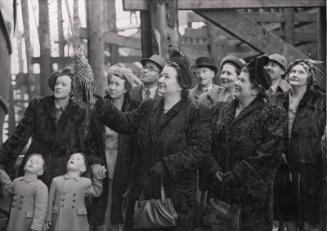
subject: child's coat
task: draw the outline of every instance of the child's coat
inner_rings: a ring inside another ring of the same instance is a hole
[[[34,230],[41,231],[44,227],[44,222],[46,217],[48,197],[48,189],[46,185],[40,180],[36,178],[28,178],[23,176],[16,178],[13,182],[7,181],[6,187],[10,193],[13,193],[13,197],[10,214],[9,222],[7,227],[7,231],[27,231]]]
[[[55,177],[52,182],[49,195],[49,202],[47,220],[51,222],[51,230],[56,231],[89,231],[89,226],[87,218],[87,212],[85,204],[85,195],[89,195],[97,197],[101,195],[102,191],[102,183],[100,180],[94,179],[93,182],[88,178],[82,177],[71,177],[67,175]]]

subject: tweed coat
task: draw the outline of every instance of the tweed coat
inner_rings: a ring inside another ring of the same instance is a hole
[[[323,185],[323,175],[327,169],[323,169],[324,161],[323,153],[321,147],[321,139],[323,135],[326,124],[326,95],[321,93],[314,89],[308,88],[297,108],[290,135],[286,140],[285,151],[288,163],[293,178],[298,184],[291,197],[285,198],[286,195],[279,195],[277,191],[281,189],[278,183],[275,188],[277,192],[275,197],[276,201],[275,214],[277,219],[288,220],[292,220],[307,221],[313,223],[318,223],[319,219],[319,209],[321,202],[321,196]],[[285,92],[283,102],[286,111],[289,107],[289,92]],[[277,175],[283,175],[282,168]]]
[[[171,108],[167,113],[163,113],[163,98],[159,101],[155,101],[151,100],[143,102],[136,110],[127,113],[123,113],[118,110],[107,100],[99,100],[96,105],[96,112],[100,119],[104,121],[107,125],[118,132],[128,134],[136,134],[137,149],[136,164],[133,174],[130,197],[131,202],[127,215],[127,220],[125,226],[125,230],[132,230],[132,221],[134,205],[134,201],[138,199],[140,192],[144,187],[146,181],[150,175],[149,171],[158,161],[162,161],[166,169],[167,173],[163,180],[166,192],[166,196],[172,199],[174,207],[178,214],[177,227],[173,230],[192,230],[194,226],[194,211],[196,204],[196,170],[210,154],[211,138],[210,114],[207,108],[200,105],[195,105],[188,99],[183,99]],[[145,191],[145,199],[156,199],[160,198],[160,179],[153,178]]]
[[[9,181],[9,176],[7,182],[5,186],[8,190],[13,196],[10,213],[9,221],[7,227],[7,231],[26,231],[35,230],[39,231],[43,230],[46,216],[47,209],[48,193],[48,189],[46,185],[40,180],[36,178],[20,177],[16,178],[13,182]],[[1,179],[2,183],[4,181]]]
[[[16,127],[12,135],[9,137],[0,150],[0,165],[4,166],[9,175],[13,175],[13,167],[18,155],[22,154],[22,151],[30,137],[32,141],[28,149],[21,165],[20,164],[18,175],[23,175],[23,168],[27,159],[28,154],[34,153],[38,153],[42,155],[45,161],[47,168],[44,175],[40,179],[44,181],[49,186],[53,177],[65,174],[66,170],[66,164],[72,151],[80,151],[84,149],[86,134],[84,127],[85,111],[71,100],[63,112],[58,122],[56,122],[54,96],[47,96],[45,97],[32,99],[28,106],[22,119]]]
[[[290,91],[291,87],[287,82],[286,80],[282,79],[281,78],[277,86],[276,92],[274,93],[273,94],[268,91],[268,101],[272,104],[279,107],[284,107],[284,95],[288,92]]]
[[[72,177],[66,174],[67,175],[60,176],[53,178],[50,190],[49,195],[48,211],[46,220],[51,222],[51,231],[89,231],[89,225],[87,217],[87,210],[85,204],[85,197],[86,195],[98,197],[102,192],[102,181],[94,178],[92,183],[89,178],[81,177]]]
[[[215,119],[215,126],[213,134],[213,154],[223,172],[229,172],[232,177],[223,180],[222,185],[217,191],[217,195],[221,200],[233,203],[238,203],[241,207],[241,231],[273,230],[272,229],[272,187],[274,172],[277,164],[280,160],[286,128],[286,113],[281,109],[265,103],[263,98],[258,97],[245,108],[235,117],[236,108],[238,103],[236,99],[222,107],[218,105],[213,108]]]
[[[111,224],[119,224],[123,223],[121,203],[122,205],[122,196],[127,189],[131,174],[131,170],[134,157],[135,147],[135,140],[132,136],[119,134],[118,139],[118,152],[112,187],[112,203]],[[88,136],[88,144],[89,152],[100,159],[102,163],[106,164],[105,141],[105,124],[94,115],[92,115],[90,125],[90,132]],[[90,224],[95,225],[101,225],[105,220],[105,216],[108,200],[108,178],[105,178],[103,182],[103,192],[100,197],[93,199],[88,210],[93,212],[88,214]],[[131,100],[130,96],[126,93],[124,102],[122,107],[122,111],[130,111],[137,108],[139,103],[135,100]],[[111,100],[109,96],[105,96],[106,99]]]
[[[217,91],[219,91],[223,88],[215,84],[212,84],[212,88],[205,92],[198,86],[200,85],[197,85],[193,88],[190,90],[189,95],[190,99],[194,101],[194,102],[198,102],[202,95],[212,90],[213,91],[215,91],[217,88]]]

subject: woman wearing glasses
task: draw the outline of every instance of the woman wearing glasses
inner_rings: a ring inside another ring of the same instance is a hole
[[[148,100],[140,105],[137,110],[127,113],[123,113],[116,109],[110,101],[99,99],[96,104],[96,115],[115,131],[126,134],[135,134],[137,150],[135,168],[132,175],[132,182],[130,186],[130,206],[127,215],[125,230],[133,230],[133,217],[134,201],[138,199],[140,192],[144,187],[146,180],[150,178],[150,182],[145,191],[145,199],[160,199],[160,178],[163,178],[167,198],[171,198],[174,207],[178,215],[177,226],[172,230],[194,230],[194,212],[196,204],[196,195],[197,183],[196,170],[210,154],[211,140],[210,114],[207,109],[200,105],[193,104],[188,97],[188,90],[192,85],[192,79],[188,59],[179,51],[174,50],[169,61],[162,70],[159,80],[158,90],[162,97],[159,101]]]

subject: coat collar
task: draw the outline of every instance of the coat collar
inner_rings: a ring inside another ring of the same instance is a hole
[[[157,102],[154,108],[156,118],[157,119],[153,120],[156,124],[153,124],[153,126],[158,128],[158,130],[160,130],[168,124],[174,116],[185,108],[191,101],[188,99],[183,99],[181,100],[177,103],[165,114],[163,119],[160,119],[160,118],[164,112],[163,111],[164,100],[163,98],[159,101]]]
[[[265,103],[263,98],[259,97],[257,97],[245,108],[238,114],[236,118],[235,117],[236,108],[238,104],[238,100],[236,99],[231,102],[232,103],[227,104],[226,109],[226,120],[227,118],[226,124],[234,124],[241,120],[251,113],[259,108],[262,108]]]
[[[23,178],[22,176],[20,180],[21,182],[25,181],[27,183],[33,182],[38,180],[38,178],[36,177],[27,177],[23,176]]]
[[[44,107],[45,107],[54,123],[56,123],[56,119],[55,108],[54,100],[55,100],[53,95],[49,96],[46,96],[44,99]],[[76,113],[77,109],[79,109],[79,105],[72,101],[74,100],[70,99],[68,104],[60,117],[58,124],[63,118],[70,118],[71,116],[72,115]]]
[[[282,92],[286,92],[290,90],[291,88],[289,84],[283,79],[281,79],[278,84],[278,89]]]
[[[75,177],[70,176],[67,174],[66,174],[63,176],[65,180],[74,179],[76,181],[78,181],[82,178],[79,176],[73,176]]]

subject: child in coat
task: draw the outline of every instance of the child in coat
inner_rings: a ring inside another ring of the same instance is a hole
[[[47,227],[54,231],[89,231],[89,226],[87,218],[87,212],[85,204],[85,196],[88,195],[98,197],[102,194],[102,179],[93,178],[92,182],[89,178],[81,176],[87,171],[85,156],[81,153],[73,153],[67,163],[67,174],[53,178],[52,183],[50,188],[47,221]]]
[[[11,207],[9,220],[7,228],[7,231],[41,231],[44,227],[47,209],[48,195],[48,188],[42,181],[38,179],[38,176],[42,175],[44,171],[44,166],[45,162],[41,154],[31,154],[28,159],[24,167],[24,176],[16,178],[12,181],[4,170],[0,169],[0,181],[4,186],[13,196]]]

